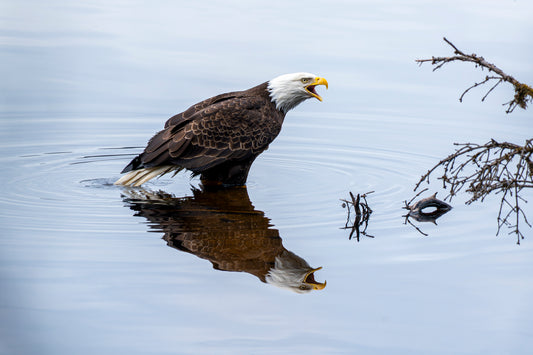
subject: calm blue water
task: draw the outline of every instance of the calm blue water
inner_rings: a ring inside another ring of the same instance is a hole
[[[498,197],[465,207],[466,195],[452,200],[453,210],[433,224],[417,224],[429,237],[425,237],[403,221],[403,201],[411,199],[415,183],[426,170],[454,149],[453,142],[485,142],[492,138],[520,143],[532,136],[531,111],[519,110],[507,116],[502,105],[512,97],[512,89],[501,86],[481,103],[485,90],[474,90],[458,103],[461,92],[486,74],[461,62],[432,73],[430,65],[416,66],[414,59],[452,54],[442,39],[444,35],[462,50],[479,54],[524,82],[533,83],[531,39],[533,4],[527,1],[457,1],[435,4],[413,1],[244,2],[40,1],[0,2],[0,161],[2,168],[0,203],[0,354],[297,354],[430,354],[527,353],[533,345],[533,306],[533,232],[525,226],[521,245],[505,230],[496,238]],[[252,167],[245,198],[219,200],[192,195],[199,182],[185,174],[148,183],[143,190],[128,191],[112,185],[122,169],[169,117],[202,99],[222,92],[248,88],[283,73],[309,71],[329,79],[329,91],[319,88],[325,102],[307,101],[289,114],[279,137]],[[254,266],[280,251],[317,269],[315,279],[328,285],[323,289],[301,294],[269,284]],[[373,211],[367,232],[375,237],[349,241],[345,212],[339,201],[349,194],[376,191],[367,198]],[[233,244],[225,254],[209,247],[223,232]],[[428,192],[446,196],[436,181]],[[155,203],[135,203],[150,197]],[[176,242],[189,237],[191,244]]]

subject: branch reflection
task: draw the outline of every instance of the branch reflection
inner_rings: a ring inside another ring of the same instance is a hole
[[[326,282],[322,283],[315,280],[314,273],[322,268],[313,268],[302,258],[284,248],[277,229],[273,229],[268,218],[262,212],[255,209],[250,200],[246,188],[217,189],[201,187],[192,189],[193,195],[179,198],[161,191],[155,192],[137,188],[123,190],[123,199],[132,210],[136,211],[135,215],[148,219],[150,228],[164,233],[163,239],[171,247],[210,261],[216,270],[246,272],[255,276],[263,282],[296,292],[301,293],[324,289]]]

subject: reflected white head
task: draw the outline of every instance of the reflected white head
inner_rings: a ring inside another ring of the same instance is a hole
[[[314,97],[321,101],[323,99],[316,93],[315,88],[318,85],[325,85],[328,89],[328,84],[327,80],[310,73],[302,73],[304,72],[281,75],[273,79],[268,82],[268,89],[271,99],[275,104],[277,109],[286,113],[305,100]]]
[[[281,254],[275,257],[275,266],[269,270],[265,278],[267,283],[281,288],[290,290],[297,293],[306,293],[315,290],[323,290],[326,286],[326,282],[322,283],[318,282],[314,279],[314,273],[322,268],[311,268],[305,260],[291,252],[285,249]]]

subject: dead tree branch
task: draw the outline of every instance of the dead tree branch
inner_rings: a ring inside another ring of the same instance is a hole
[[[504,225],[511,229],[509,234],[516,234],[519,245],[524,236],[520,229],[521,221],[532,227],[521,205],[528,202],[521,195],[524,189],[533,188],[533,139],[526,140],[524,146],[506,142],[498,142],[494,139],[482,145],[470,143],[456,144],[459,148],[454,153],[443,159],[421,177],[414,190],[416,191],[425,180],[429,183],[429,177],[439,169],[444,171],[438,179],[442,180],[444,189],[449,189],[449,194],[444,198],[450,200],[463,190],[472,196],[465,204],[470,204],[476,201],[483,201],[489,194],[501,194],[500,206],[497,220],[498,224],[497,236]]]
[[[485,84],[491,81],[495,83],[483,97],[481,101],[484,101],[487,96],[500,84],[504,82],[510,83],[514,88],[515,94],[513,99],[503,105],[507,105],[506,113],[511,113],[518,106],[526,110],[528,102],[533,101],[533,88],[520,82],[510,75],[507,74],[495,65],[486,61],[483,57],[475,54],[466,54],[460,50],[452,43],[444,37],[443,40],[453,48],[455,55],[450,57],[433,57],[430,59],[419,59],[415,61],[421,65],[426,62],[430,62],[434,65],[433,72],[441,68],[446,64],[450,62],[457,61],[470,62],[474,63],[476,67],[481,67],[496,75],[487,75],[483,81],[475,83],[464,91],[458,100],[462,102],[464,95],[472,89]]]

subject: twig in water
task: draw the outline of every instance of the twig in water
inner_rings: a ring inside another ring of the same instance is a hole
[[[371,191],[361,195],[358,193],[356,198],[351,191],[350,193],[351,201],[343,199],[340,200],[343,201],[343,207],[347,207],[348,210],[347,219],[344,229],[351,229],[349,237],[350,241],[352,238],[354,233],[356,233],[356,239],[359,243],[360,238],[360,234],[370,238],[374,238],[374,236],[367,234],[366,231],[370,215],[373,211],[368,205],[366,198],[367,195],[375,191]],[[349,225],[350,221],[350,213],[351,207],[352,206],[356,215],[355,220],[352,225]],[[361,231],[360,229],[364,224],[364,227]]]
[[[432,222],[436,225],[436,219],[443,215],[452,209],[450,205],[436,198],[437,193],[434,193],[432,196],[422,199],[411,205],[411,202],[422,193],[428,189],[423,189],[408,202],[404,201],[405,205],[403,208],[409,211],[405,216],[404,214],[405,219],[404,224],[408,223],[416,229],[417,231],[426,236],[429,235],[425,233],[411,222],[410,218],[412,218],[419,222]],[[433,208],[433,210],[427,210]]]

